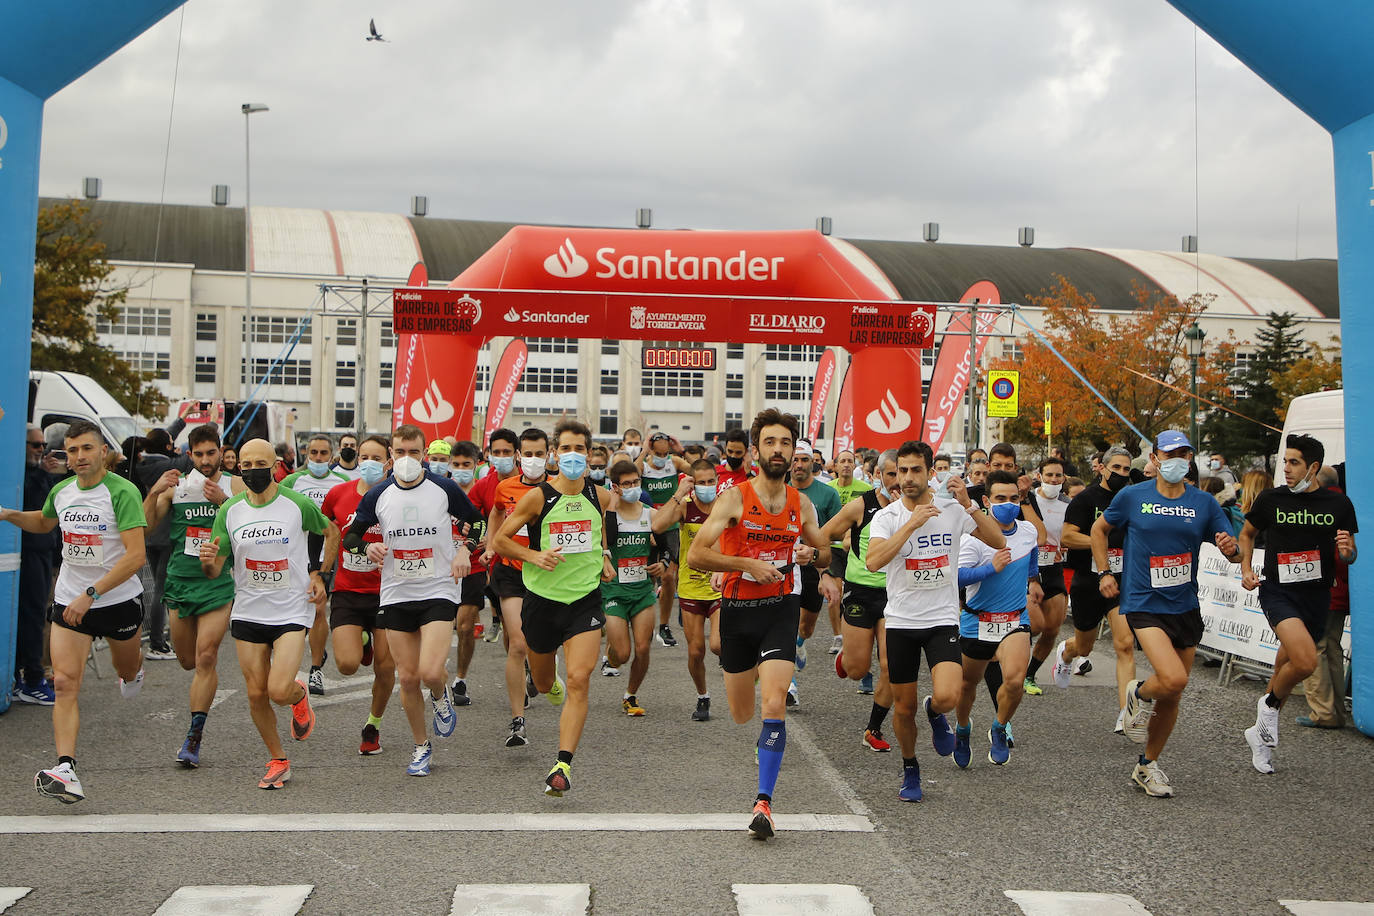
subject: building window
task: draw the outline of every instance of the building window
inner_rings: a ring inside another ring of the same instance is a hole
[[[218,315],[211,313],[197,313],[195,321],[195,340],[200,341],[216,341],[218,336]]]
[[[725,397],[728,399],[742,399],[744,396],[744,373],[727,373],[725,377]]]
[[[291,316],[255,315],[252,318],[252,340],[256,343],[285,343],[294,336],[301,319]],[[311,344],[311,328],[307,322],[298,341],[303,344]]]
[[[336,345],[342,347],[352,347],[357,345],[357,319],[346,318],[337,320],[336,329]]]
[[[685,372],[674,370],[647,370],[642,373],[641,380],[644,395],[654,397],[702,397],[704,392],[704,380],[701,372]]]
[[[491,367],[488,365],[479,365],[476,367],[475,376],[475,390],[482,392],[489,391],[491,384]]]
[[[618,356],[620,351],[620,341],[613,339],[601,339],[601,355]]]
[[[530,353],[569,353],[576,354],[578,350],[578,343],[577,339],[561,338],[524,338]]]
[[[726,359],[743,359],[745,354],[743,343],[728,343],[726,346]]]
[[[742,413],[736,412],[727,412],[725,415],[725,427],[726,431],[743,428],[743,417]]]
[[[381,362],[378,367],[379,406],[389,408],[392,403],[394,378],[394,364],[389,362]]]
[[[214,356],[208,356],[196,355],[195,360],[194,379],[195,383],[216,383],[216,360]]]
[[[764,397],[768,402],[779,401],[795,401],[806,400],[809,396],[812,379],[806,376],[768,376],[765,381]]]
[[[397,345],[397,337],[394,331],[394,327],[392,319],[382,319],[380,326],[380,345],[382,349],[395,349]]]
[[[1023,359],[1023,352],[1019,340],[1011,339],[1004,339],[1002,348],[1003,358],[1010,359],[1020,363]]]
[[[770,360],[807,362],[819,360],[825,348],[821,346],[811,345],[795,345],[767,344],[765,348],[765,358]]]
[[[351,404],[336,403],[334,417],[334,426],[342,428],[353,428],[355,424],[355,406]]]
[[[112,322],[97,317],[96,330],[98,334],[107,335],[154,336],[171,337],[171,308],[132,305],[123,307],[118,316]]]
[[[336,387],[355,387],[357,378],[356,361],[338,361],[336,364],[336,377],[335,381]]]
[[[117,351],[113,353],[136,371],[144,373],[152,373],[154,378],[162,380],[170,380],[170,354],[164,353],[149,353],[145,351]]]
[[[609,370],[603,369],[601,372],[600,393],[603,395],[616,395],[619,393],[618,374],[615,370]]]
[[[271,378],[267,381],[267,385],[303,386],[310,387],[313,381],[311,373],[311,360],[286,359],[279,363]],[[274,360],[253,358],[253,379],[244,379],[255,385],[262,380]]]
[[[605,435],[614,436],[618,434],[618,417],[616,411],[612,410],[604,410],[600,411],[598,434]]]
[[[560,394],[575,394],[577,390],[577,370],[572,368],[556,367],[540,367],[530,366],[525,369],[518,390],[523,393]]]

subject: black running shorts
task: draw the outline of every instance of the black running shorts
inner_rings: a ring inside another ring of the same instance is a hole
[[[655,535],[658,541],[660,553],[660,560],[666,565],[679,563],[680,550],[680,529],[675,528]]]
[[[65,605],[51,604],[47,620],[58,626],[92,637],[101,637],[116,641],[123,641],[137,636],[143,619],[143,607],[138,599],[130,600],[98,608],[90,608],[78,624],[73,626],[65,622],[62,616],[66,609]]]
[[[801,587],[800,592],[800,608],[811,613],[819,613],[822,606],[822,597],[819,590],[819,584],[821,571],[811,565],[800,566]]]
[[[498,563],[492,568],[489,578],[492,589],[500,599],[525,597],[526,593],[521,570],[504,563]]]
[[[358,626],[370,632],[375,629],[379,607],[379,595],[375,593],[364,593],[342,590],[331,594],[329,624],[331,630],[347,625]]]
[[[423,625],[434,622],[447,622],[451,624],[457,619],[457,605],[448,599],[429,599],[425,600],[399,602],[382,606],[379,610],[376,621],[377,628],[405,632],[417,632]]]
[[[1076,631],[1086,632],[1091,631],[1096,632],[1101,622],[1119,603],[1119,599],[1109,599],[1102,596],[1097,575],[1090,573],[1078,573],[1074,577],[1070,593],[1070,607],[1073,624]]]
[[[1330,588],[1296,588],[1266,581],[1260,583],[1258,591],[1261,607],[1271,628],[1276,627],[1283,620],[1296,617],[1304,624],[1315,643],[1321,640],[1325,633],[1330,606]]]
[[[1124,615],[1133,632],[1148,628],[1158,628],[1168,635],[1175,649],[1186,649],[1198,646],[1204,631],[1204,623],[1199,609],[1195,609],[1183,613],[1169,614],[1157,614],[1146,612],[1135,612]]]
[[[1050,566],[1043,566],[1038,568],[1041,586],[1046,600],[1068,593],[1065,585],[1064,568],[1060,563]]]
[[[530,650],[542,654],[553,653],[568,640],[582,633],[601,630],[605,620],[599,587],[571,604],[548,599],[531,591],[526,594],[521,613],[521,629]]]
[[[886,641],[889,677],[889,682],[894,685],[914,683],[918,680],[921,653],[924,649],[928,669],[932,670],[938,664],[946,662],[961,663],[961,653],[958,627],[952,624],[920,629],[896,629],[890,626],[886,627]]]
[[[231,620],[230,633],[233,638],[240,641],[257,644],[270,645],[274,644],[276,640],[287,633],[308,630],[305,626],[297,623],[285,624],[265,624],[243,620]]]
[[[722,599],[719,621],[721,639],[720,662],[726,673],[742,673],[750,670],[763,661],[795,661],[800,609],[797,595],[787,595],[755,599]]]
[[[480,608],[484,602],[484,594],[487,584],[488,575],[486,571],[468,574],[461,582],[461,595],[459,604],[465,606],[474,606]]]
[[[865,629],[874,629],[878,621],[883,619],[887,598],[886,589],[844,581],[842,596],[842,620],[852,626]]]
[[[984,641],[976,638],[960,636],[960,642],[961,650],[963,655],[978,661],[988,661],[994,658],[997,650],[1001,646],[1001,641],[997,642]],[[1023,625],[1004,636],[1002,641],[1018,634],[1031,634],[1031,628],[1027,625]]]

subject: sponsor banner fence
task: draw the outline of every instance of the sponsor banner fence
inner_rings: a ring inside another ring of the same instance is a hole
[[[1198,596],[1205,627],[1201,643],[1206,648],[1272,666],[1278,646],[1278,639],[1269,626],[1259,605],[1258,590],[1248,591],[1241,587],[1241,567],[1227,560],[1214,544],[1204,543],[1200,551],[1198,577]],[[1262,571],[1264,551],[1256,548],[1252,557],[1257,574]]]

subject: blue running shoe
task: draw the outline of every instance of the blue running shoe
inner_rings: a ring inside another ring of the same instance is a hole
[[[1008,722],[1005,727],[1005,728],[1008,749],[1014,749],[1015,745],[1012,728],[1012,723]]]
[[[971,724],[957,727],[955,735],[955,748],[953,754],[954,763],[961,768],[967,768],[971,761],[971,748],[970,744],[971,730]]]
[[[874,680],[871,671],[861,679],[858,693],[862,695],[873,695],[874,691]]]
[[[37,681],[27,682],[23,686],[17,685],[14,696],[19,702],[44,706],[53,706],[55,702],[55,691],[51,680],[44,678]]]
[[[200,733],[188,734],[175,759],[185,768],[199,768],[199,755],[202,738]]]
[[[932,733],[932,744],[938,755],[943,757],[951,755],[955,747],[955,736],[944,713],[932,714],[930,708],[932,697],[926,696],[923,707],[929,720]]]
[[[415,745],[411,762],[407,766],[407,775],[422,777],[430,775],[430,768],[432,756],[432,747],[428,741],[421,745]]]
[[[802,637],[798,636],[796,640],[795,666],[798,671],[802,670],[806,667],[807,661],[807,653],[805,641]]]
[[[988,756],[989,761],[996,765],[1003,765],[1009,760],[1009,750],[1007,742],[1007,728],[1000,724],[995,724],[989,731],[990,750]]]
[[[454,733],[456,726],[456,714],[451,701],[450,689],[446,686],[439,696],[432,696],[433,718],[433,730],[436,736],[444,738],[450,737]]]
[[[923,798],[921,789],[919,765],[904,768],[902,786],[899,792],[899,797],[902,801],[911,802],[920,802]]]

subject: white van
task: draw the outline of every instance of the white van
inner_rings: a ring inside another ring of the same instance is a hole
[[[55,423],[70,423],[78,419],[88,420],[100,427],[105,438],[112,448],[118,448],[128,437],[141,435],[142,430],[130,414],[92,378],[78,373],[59,371],[32,371],[30,375],[29,396],[29,421],[44,429]]]
[[[1289,434],[1309,434],[1322,442],[1325,450],[1325,465],[1336,465],[1345,461],[1344,409],[1343,389],[1335,389],[1300,396],[1293,399],[1287,412],[1275,467],[1281,470],[1283,463],[1284,442]]]

